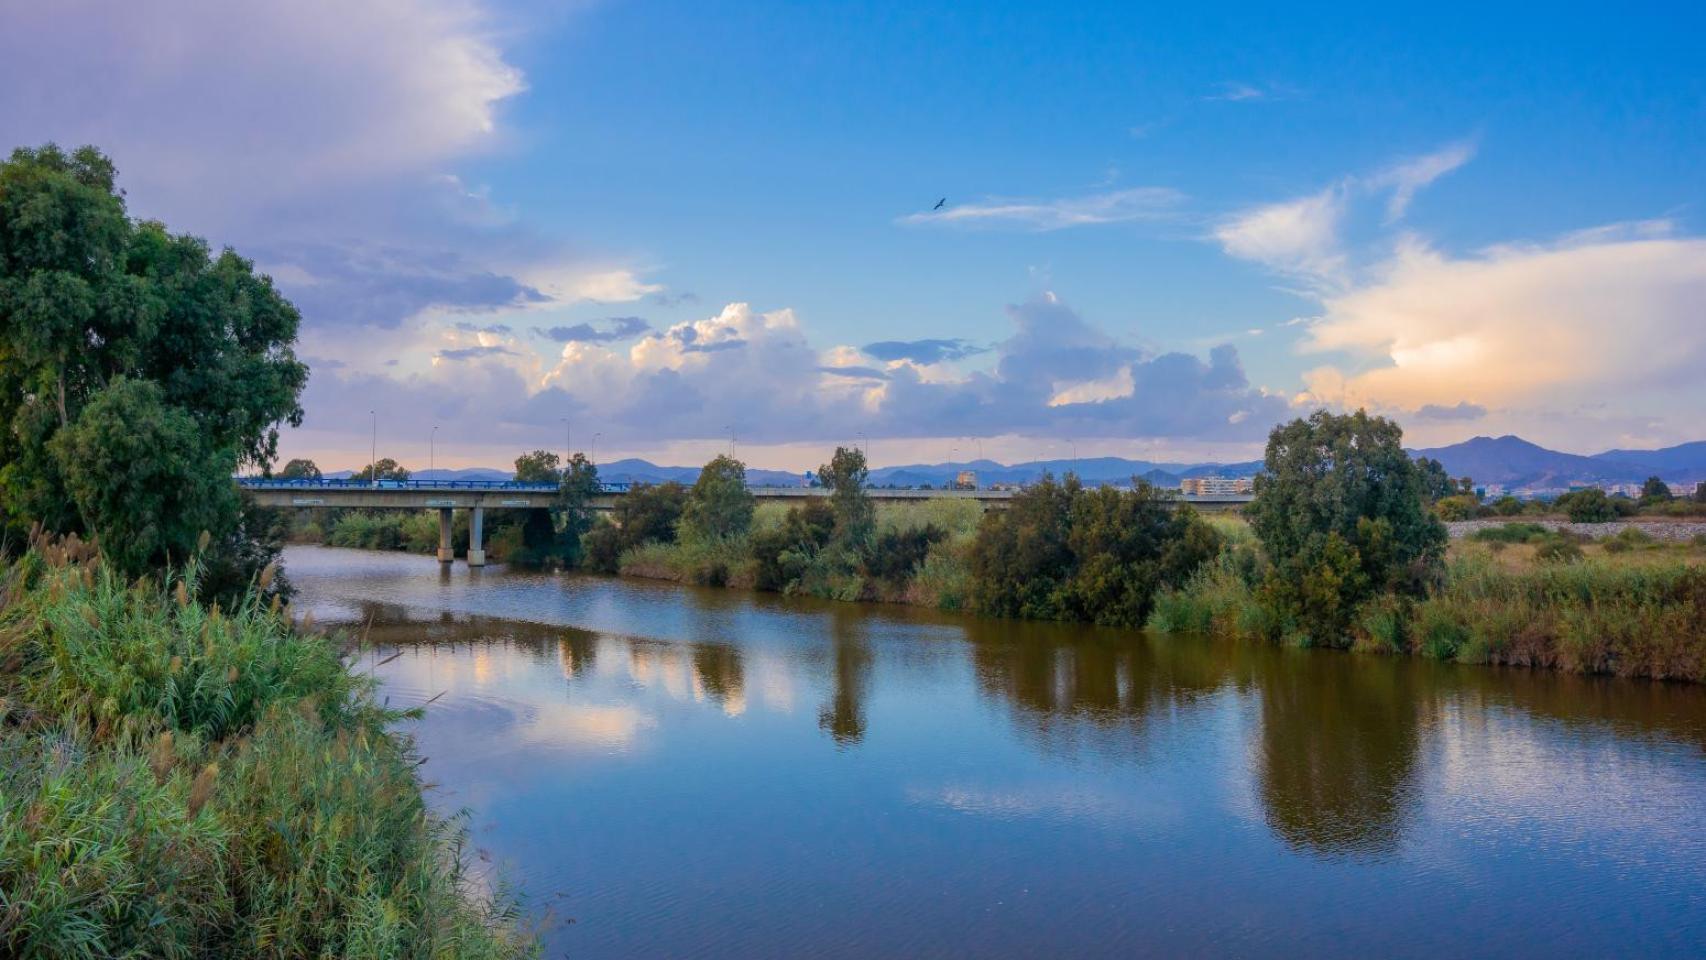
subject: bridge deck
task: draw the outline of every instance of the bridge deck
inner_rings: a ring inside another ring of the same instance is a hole
[[[260,506],[309,508],[326,507],[378,509],[454,509],[487,508],[539,509],[551,507],[558,489],[554,484],[535,484],[506,481],[381,481],[244,479],[238,480],[240,487],[251,494]],[[902,502],[949,499],[970,500],[999,508],[1016,494],[1011,490],[938,490],[867,488],[867,494],[875,501]],[[830,495],[825,488],[757,486],[749,488],[758,502],[796,502]],[[591,505],[593,510],[612,511],[618,498],[632,489],[628,483],[604,483]],[[1178,501],[1206,506],[1232,506],[1250,502],[1250,495],[1224,495],[1220,496],[1180,496]]]

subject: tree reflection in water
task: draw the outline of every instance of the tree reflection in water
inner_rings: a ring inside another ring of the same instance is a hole
[[[1419,671],[1396,659],[1348,656],[1316,651],[1273,650],[1256,674],[1261,698],[1261,725],[1258,785],[1268,824],[1289,846],[1321,854],[1379,856],[1395,852],[1412,811],[1412,795],[1421,739],[1421,713],[1427,702],[1417,683]]]
[[[819,714],[819,727],[830,735],[837,745],[844,747],[857,744],[864,737],[866,730],[865,700],[870,680],[872,654],[864,630],[869,614],[853,605],[843,605],[845,610],[832,610],[829,616],[831,649],[831,675],[832,691],[829,701]]]

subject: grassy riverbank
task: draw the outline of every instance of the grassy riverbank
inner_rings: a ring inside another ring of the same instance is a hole
[[[424,801],[410,742],[388,728],[402,716],[377,704],[372,680],[348,671],[334,640],[292,626],[289,612],[251,599],[228,611],[194,601],[196,564],[166,584],[128,582],[74,541],[67,545],[39,544],[0,574],[0,954],[9,956],[484,957],[532,955],[506,900],[483,894],[463,869],[459,828],[431,813]]]

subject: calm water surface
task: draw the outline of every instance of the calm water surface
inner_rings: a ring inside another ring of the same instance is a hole
[[[394,706],[444,694],[412,729],[442,809],[469,808],[474,844],[547,920],[551,957],[1577,957],[1706,955],[1706,690],[984,620],[589,577],[456,568],[405,555],[293,546],[286,567],[319,621],[374,621],[372,640],[401,657],[376,667]]]

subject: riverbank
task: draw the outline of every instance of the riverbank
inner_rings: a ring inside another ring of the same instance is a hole
[[[0,890],[0,953],[13,956],[518,957],[535,955],[508,901],[479,892],[464,866],[459,825],[433,815],[425,804],[411,741],[390,728],[406,716],[380,706],[371,677],[351,674],[341,657],[341,640],[297,628],[288,610],[250,598],[229,611],[195,601],[196,563],[163,585],[125,582],[86,546],[42,543],[0,573]]]

